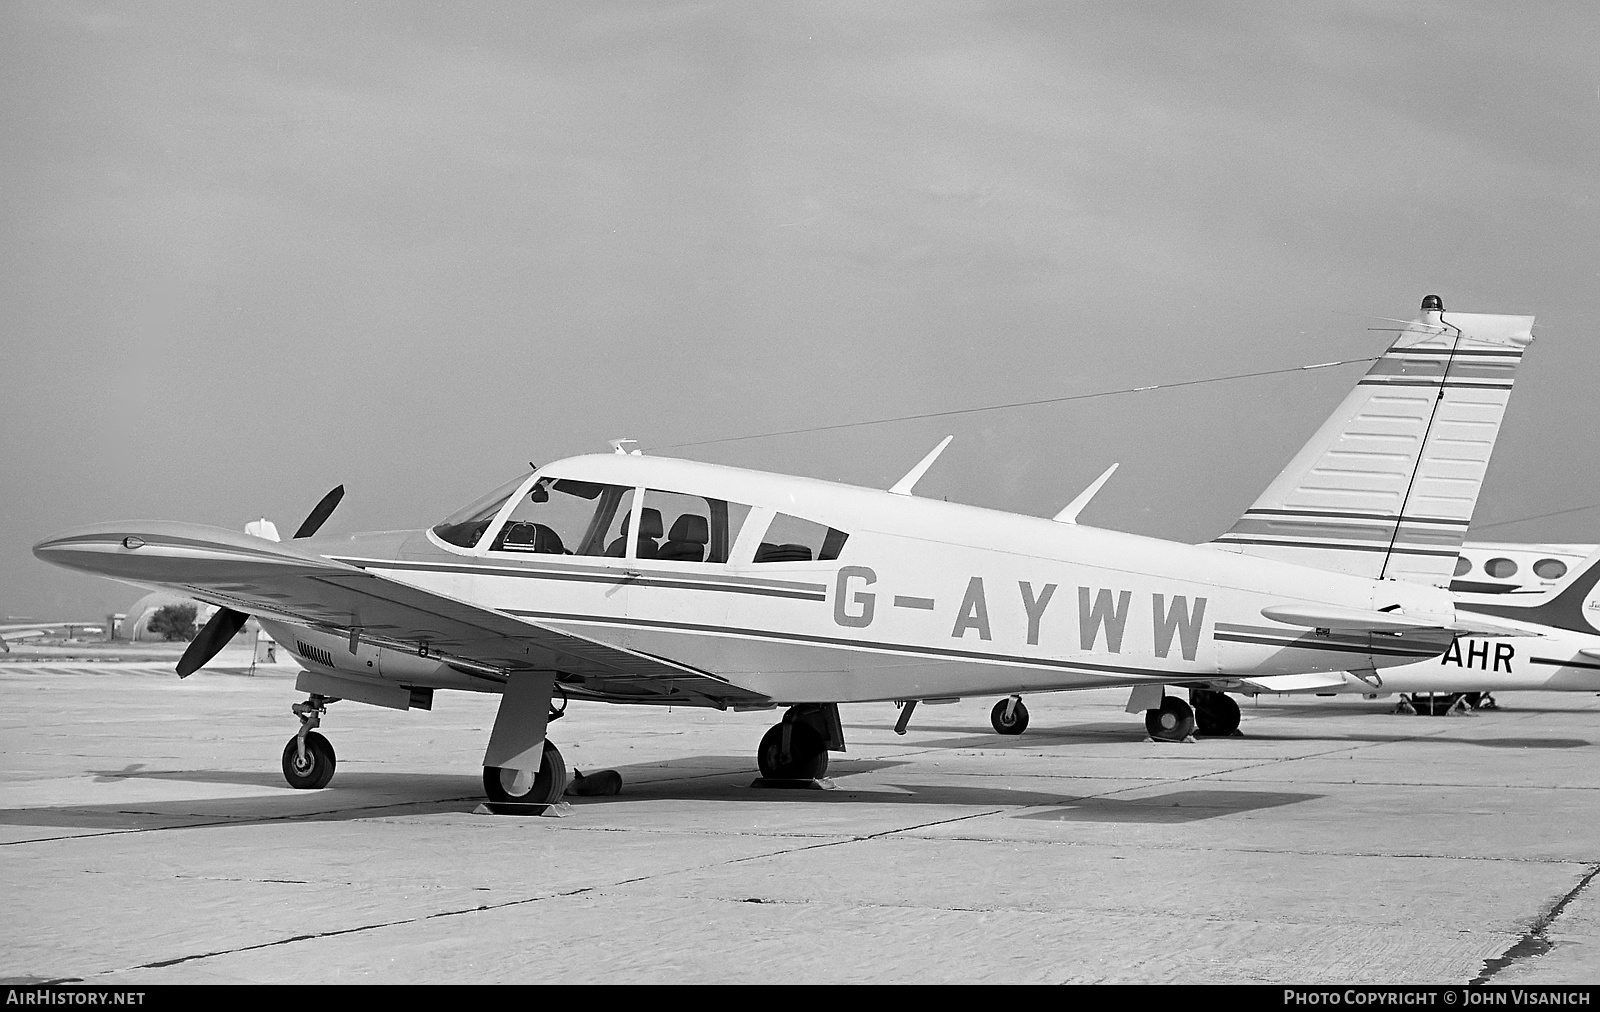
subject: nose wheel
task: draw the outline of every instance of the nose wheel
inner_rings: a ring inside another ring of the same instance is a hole
[[[298,789],[320,789],[326,786],[334,775],[336,764],[336,756],[333,748],[326,738],[312,729],[320,726],[320,719],[331,699],[313,694],[306,702],[294,704],[292,711],[301,719],[301,730],[286,744],[282,758],[282,768],[286,780],[291,787]]]

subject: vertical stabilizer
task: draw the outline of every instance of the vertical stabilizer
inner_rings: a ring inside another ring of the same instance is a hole
[[[1532,337],[1533,317],[1446,313],[1436,295],[1427,297],[1419,319],[1401,327],[1399,337],[1248,511],[1213,545],[1246,554],[1375,579],[1400,579],[1442,586],[1448,583],[1472,515],[1511,391],[1515,369]]]

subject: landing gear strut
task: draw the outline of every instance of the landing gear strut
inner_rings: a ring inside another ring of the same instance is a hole
[[[1019,695],[1013,695],[995,704],[991,711],[991,724],[996,732],[1003,735],[1019,735],[1026,730],[1029,720],[1029,714]]]
[[[1146,729],[1152,739],[1167,741],[1184,741],[1194,734],[1196,723],[1193,709],[1180,698],[1173,696],[1164,696],[1159,708],[1147,710],[1145,716]]]
[[[1239,706],[1227,693],[1213,690],[1190,689],[1190,701],[1193,706],[1198,734],[1202,736],[1229,736],[1237,733],[1241,718]]]
[[[292,711],[301,721],[300,731],[288,741],[283,753],[282,766],[286,780],[291,787],[298,789],[319,789],[326,786],[334,774],[336,766],[336,758],[333,748],[326,738],[313,729],[318,727],[328,704],[337,700],[313,693],[306,701],[292,705]]]

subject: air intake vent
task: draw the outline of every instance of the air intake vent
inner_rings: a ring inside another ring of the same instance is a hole
[[[296,650],[302,657],[329,668],[335,668],[332,656],[327,650],[306,644],[296,639]]]

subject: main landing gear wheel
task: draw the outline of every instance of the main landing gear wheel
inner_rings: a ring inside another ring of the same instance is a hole
[[[564,758],[555,745],[546,738],[543,747],[541,766],[537,772],[495,767],[484,767],[483,776],[484,791],[491,802],[553,805],[560,802],[566,787],[568,778]]]
[[[1146,711],[1145,720],[1147,731],[1153,739],[1168,741],[1182,741],[1194,734],[1196,726],[1194,713],[1189,704],[1175,696],[1164,696],[1160,708]]]
[[[1198,735],[1206,736],[1227,736],[1233,734],[1239,727],[1241,716],[1237,703],[1227,693],[1211,690],[1192,690],[1191,695]]]
[[[1011,696],[995,704],[991,711],[991,724],[996,732],[1003,735],[1019,735],[1026,730],[1029,720],[1029,713],[1019,696]]]
[[[301,747],[301,739],[298,734],[290,739],[283,752],[282,766],[285,777],[290,786],[297,789],[319,789],[326,786],[335,772],[336,758],[333,748],[324,736],[314,731],[305,733],[303,753]]]
[[[772,780],[804,780],[819,779],[827,773],[829,755],[821,735],[804,723],[786,719],[768,730],[758,746],[758,766],[763,777]]]

